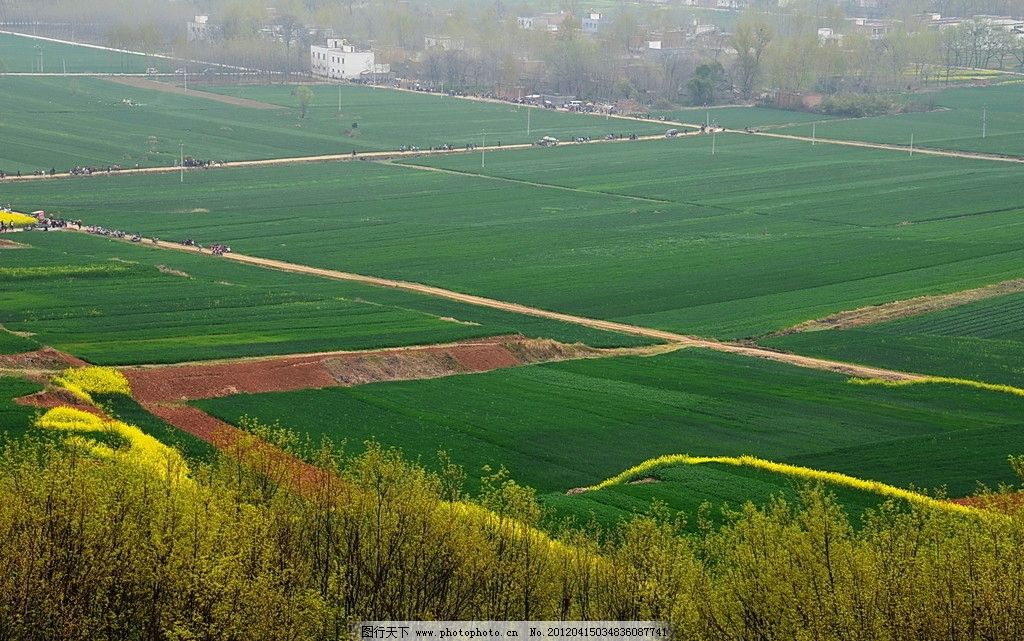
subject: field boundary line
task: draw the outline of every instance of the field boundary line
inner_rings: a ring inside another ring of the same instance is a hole
[[[389,165],[397,167],[408,168],[424,171],[428,171],[465,177],[478,178],[524,185],[539,188],[559,190],[590,195],[615,197],[655,204],[678,204],[673,201],[651,198],[640,196],[611,192],[590,190],[560,185],[536,182],[506,177],[425,165],[420,165],[409,163],[397,163],[384,161]]]
[[[315,276],[328,279],[360,283],[383,288],[403,290],[481,307],[494,309],[612,332],[655,339],[663,342],[779,362],[810,369],[822,370],[854,377],[899,381],[919,380],[926,377],[919,374],[800,355],[748,344],[726,342],[635,325],[574,315],[476,295],[463,293],[430,285],[311,266],[231,252],[220,257],[235,262],[287,272]],[[154,243],[149,239],[142,239],[146,247],[196,254],[196,248],[165,241]],[[83,231],[68,229],[71,233],[88,233]],[[125,238],[119,242],[131,242]]]

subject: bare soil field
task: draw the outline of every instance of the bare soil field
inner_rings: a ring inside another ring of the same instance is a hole
[[[129,380],[135,397],[142,403],[179,403],[184,401],[246,393],[260,393],[358,385],[376,382],[430,378],[485,371],[534,363],[617,354],[619,350],[597,350],[581,345],[567,345],[548,340],[535,340],[515,336],[445,345],[353,352],[339,352],[176,365],[131,367],[121,370]]]
[[[333,491],[343,490],[346,486],[331,472],[303,461],[295,456],[262,441],[235,427],[190,406],[155,403],[142,403],[143,408],[166,422],[215,446],[231,459],[244,460],[247,466],[258,471],[274,481],[297,489],[314,490],[318,488],[327,488]]]
[[[833,329],[846,329],[896,320],[951,308],[986,299],[1014,293],[1024,292],[1024,279],[1015,279],[977,288],[941,295],[928,295],[840,312],[820,319],[810,320],[771,335],[780,336],[796,333]]]
[[[104,79],[111,82],[137,88],[181,95],[186,95],[241,107],[264,110],[274,110],[284,108],[280,106],[249,99],[229,96],[184,88],[179,86],[138,77],[105,77]]]
[[[59,407],[69,407],[90,413],[105,419],[108,418],[104,412],[98,408],[83,402],[67,391],[59,388],[49,388],[36,393],[14,399],[14,402],[20,405],[48,409]]]
[[[0,355],[0,372],[7,371],[35,380],[37,379],[48,380],[49,376],[70,367],[78,367],[88,365],[85,361],[51,348],[45,348],[36,351],[7,355]]]

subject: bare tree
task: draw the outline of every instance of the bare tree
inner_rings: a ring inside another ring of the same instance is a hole
[[[737,50],[737,57],[734,67],[734,72],[737,84],[743,97],[747,100],[751,97],[762,70],[762,65],[765,53],[773,38],[773,33],[771,28],[761,17],[748,15],[741,19],[737,25],[736,31],[731,40],[731,44]]]

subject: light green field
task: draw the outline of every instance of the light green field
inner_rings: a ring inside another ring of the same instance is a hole
[[[150,66],[162,72],[169,72],[175,69],[175,62],[146,56],[121,53],[92,48],[52,42],[16,35],[0,34],[0,61],[3,65],[2,70],[6,72],[83,73],[144,73]],[[42,69],[39,68],[41,53]]]
[[[916,146],[1020,156],[1024,153],[1024,84],[1018,81],[986,87],[972,87],[943,90],[934,95],[938,110],[928,112],[831,121],[816,124],[817,137],[908,145],[912,134]],[[810,135],[812,129],[807,124],[778,129],[782,133]],[[985,137],[981,137],[983,113],[986,121]]]
[[[192,237],[202,243],[227,242],[237,251],[295,262],[421,282],[555,310],[717,337],[755,336],[838,311],[928,293],[949,292],[1020,276],[1024,250],[1024,200],[1016,187],[1021,167],[996,163],[925,157],[908,158],[898,153],[806,144],[736,134],[718,137],[716,155],[711,157],[709,136],[641,143],[594,144],[489,154],[485,171],[473,155],[423,159],[420,164],[452,170],[449,174],[367,162],[188,173],[182,186],[177,175],[100,178],[6,185],[5,197],[22,210],[42,208],[63,216],[170,239]]]
[[[347,442],[348,452],[359,451],[364,440],[373,438],[433,465],[436,451],[443,448],[476,479],[485,465],[506,466],[514,477],[546,494],[561,494],[572,488],[592,485],[645,460],[663,455],[732,456],[744,454],[877,480],[904,487],[947,487],[954,496],[973,492],[978,481],[993,484],[1014,478],[1005,457],[1024,451],[1024,433],[1019,397],[946,386],[922,386],[896,389],[850,385],[843,376],[753,359],[693,349],[665,355],[578,361],[501,370],[485,374],[302,392],[236,396],[195,402],[201,408],[233,423],[246,415],[292,428],[319,441],[321,437]]]
[[[155,363],[447,342],[469,338],[516,333],[604,345],[638,344],[630,337],[456,304],[413,294],[250,267],[212,257],[165,251],[68,232],[34,232],[23,236],[34,248],[18,250],[17,267],[0,257],[0,307],[6,328],[36,333],[32,341],[52,346],[99,364]],[[0,351],[23,351],[27,345],[15,344]]]
[[[448,143],[464,147],[466,143],[480,144],[486,131],[488,144],[528,143],[546,134],[569,140],[574,136],[601,137],[612,131],[660,134],[666,128],[660,124],[607,122],[600,118],[533,109],[530,119],[531,132],[528,136],[526,108],[351,86],[340,87],[344,105],[341,114],[337,109],[339,86],[313,86],[317,97],[307,116],[301,119],[293,84],[262,87],[226,88],[222,91],[280,105],[280,109],[259,109],[222,103],[195,95],[187,96],[131,87],[96,78],[44,78],[4,77],[0,79],[0,168],[10,173],[54,168],[62,173],[77,165],[105,168],[113,164],[128,166],[174,166],[182,153],[201,159],[225,161],[336,154],[358,151],[396,150],[403,145],[415,145],[424,149]]]

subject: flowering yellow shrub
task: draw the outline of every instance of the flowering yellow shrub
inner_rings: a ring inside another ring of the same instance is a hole
[[[647,460],[585,490],[593,491],[624,483],[635,477],[648,473],[657,468],[667,466],[712,463],[751,467],[810,481],[823,482],[877,494],[889,498],[899,499],[922,506],[960,514],[975,516],[991,516],[991,513],[975,508],[937,499],[921,494],[876,481],[867,480],[840,473],[820,470],[765,460],[751,456],[727,457],[694,457],[687,455],[667,455]]]
[[[103,419],[91,413],[71,407],[61,406],[48,411],[36,421],[36,426],[45,429],[75,431],[87,432],[92,431],[102,431],[106,425]]]
[[[119,449],[114,449],[78,435],[70,437],[67,442],[105,458],[112,458],[147,468],[161,475],[176,481],[184,480],[188,473],[188,467],[180,453],[175,449],[165,445],[155,438],[145,433],[136,426],[117,421],[106,421],[96,415],[70,407],[62,406],[50,410],[36,420],[35,424],[38,428],[74,432],[89,433],[110,432],[126,440],[129,446]]]
[[[25,226],[32,225],[37,222],[35,218],[22,213],[14,212],[0,211],[0,221],[6,225]]]
[[[462,501],[456,502],[441,502],[441,509],[448,511],[454,516],[480,525],[487,529],[497,529],[503,526],[509,528],[513,537],[517,539],[527,539],[532,544],[541,546],[554,553],[567,553],[571,550],[560,541],[553,539],[546,533],[515,519],[502,519],[497,514],[478,504]]]
[[[1003,393],[1024,397],[1024,389],[1007,385],[988,383],[966,379],[932,376],[927,376],[919,378],[895,381],[876,378],[850,378],[849,383],[860,385],[880,385],[888,387],[901,387],[919,384],[947,384]]]
[[[93,400],[90,394],[116,394],[131,395],[131,389],[128,381],[122,373],[112,368],[91,366],[80,368],[69,368],[53,380],[55,384],[69,391],[77,397],[91,404]]]

